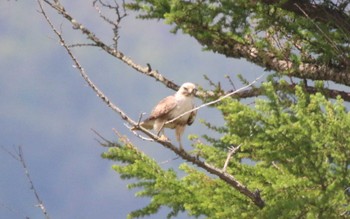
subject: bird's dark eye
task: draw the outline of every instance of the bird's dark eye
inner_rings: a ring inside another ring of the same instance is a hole
[[[187,91],[189,89],[186,87],[183,88]]]

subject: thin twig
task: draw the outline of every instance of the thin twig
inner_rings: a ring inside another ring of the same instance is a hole
[[[3,146],[1,146],[2,151],[3,150],[10,156],[14,159],[20,162],[20,161],[19,157],[8,150]],[[15,153],[16,152],[16,148],[14,148]]]
[[[15,209],[12,208],[0,201],[0,208],[2,208],[8,210],[8,211],[13,213],[14,214],[15,214],[19,217],[27,219],[30,219],[30,217],[26,216],[21,213],[20,212],[19,210]]]
[[[229,75],[225,75],[225,79],[226,77],[229,81],[234,90],[236,90],[236,88],[233,81]]]
[[[114,47],[117,51],[118,45],[118,41],[120,37],[119,34],[119,27],[121,20],[127,16],[127,14],[125,8],[125,3],[124,1],[122,2],[123,6],[123,14],[120,13],[120,9],[119,4],[115,1],[114,0],[115,6],[113,6],[109,4],[104,3],[102,0],[98,0],[99,3],[104,7],[115,10],[117,16],[116,21],[113,21],[103,14],[101,10],[97,4],[97,0],[93,1],[93,5],[99,14],[102,19],[106,22],[113,26],[113,31],[114,35],[113,39],[114,43]]]
[[[127,137],[128,136],[123,135],[117,131],[117,130],[113,128],[112,131],[113,129],[113,131],[124,144],[131,144],[129,145],[133,144],[131,142]]]
[[[159,164],[165,164],[178,159],[181,157],[179,156],[177,156],[171,159],[160,162]]]
[[[48,219],[50,218],[43,202],[40,198],[38,193],[36,189],[29,173],[29,171],[27,167],[26,162],[25,162],[23,153],[22,148],[21,146],[18,146],[18,154],[17,154],[19,158],[23,168],[25,170],[25,174],[30,184],[30,187],[34,194],[38,203],[37,206],[38,207],[40,208],[46,219]]]
[[[137,125],[139,126],[142,120],[143,115],[147,114],[145,113],[141,113],[139,117]]]
[[[90,129],[99,137],[103,140],[107,142],[108,143],[109,143],[111,142],[102,136],[102,135],[92,128]]]
[[[123,141],[121,142],[128,145],[130,145],[137,150],[133,145],[133,144],[129,138],[125,135],[123,135],[115,129],[114,128],[112,129],[114,133],[118,136],[119,140]]]
[[[113,21],[108,18],[104,15],[103,15],[101,10],[96,4],[95,6],[95,2],[94,1],[93,5],[99,14],[102,19],[108,23],[114,26],[115,25]]]
[[[90,129],[100,138],[107,143],[108,144],[106,144],[102,142],[97,139],[95,139],[100,145],[108,147],[108,146],[112,144],[113,143],[102,136],[102,135],[92,128]]]
[[[229,164],[229,160],[231,159],[232,155],[236,153],[241,146],[241,144],[236,147],[233,146],[229,148],[229,153],[228,151],[227,157],[222,170],[224,172],[226,172],[228,164]]]
[[[334,42],[332,39],[330,39],[328,35],[322,30],[318,24],[313,21],[313,19],[311,19],[307,13],[298,5],[300,4],[295,3],[294,4],[305,16],[307,18],[314,24],[319,31],[326,39],[331,45],[338,53],[338,54],[342,55],[342,52]]]
[[[93,43],[76,43],[78,44],[74,44],[68,45],[69,48],[80,47],[84,47],[88,46],[95,47],[99,47],[99,46]]]
[[[145,137],[137,133],[135,130],[139,129],[140,129],[140,128],[139,124],[135,126],[131,127],[126,124],[124,124],[134,135],[142,140],[147,141],[153,142],[155,141],[154,139]],[[136,129],[135,128],[136,126]]]
[[[30,185],[30,189],[32,190],[34,194],[38,204],[35,206],[40,208],[46,219],[48,219],[50,218],[47,211],[45,206],[38,193],[31,178],[28,168],[24,159],[23,151],[21,146],[18,146],[16,150],[15,148],[15,154],[9,151],[3,147],[0,147],[4,150],[13,158],[21,163],[23,169],[24,169],[26,177]],[[28,218],[27,216],[26,218]]]
[[[284,173],[284,171],[277,165],[275,161],[272,161],[272,165],[278,170],[282,172],[283,175]]]

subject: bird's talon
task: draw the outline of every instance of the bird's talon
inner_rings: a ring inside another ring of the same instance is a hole
[[[159,138],[161,141],[170,142],[170,139],[165,136],[166,135],[161,135]]]

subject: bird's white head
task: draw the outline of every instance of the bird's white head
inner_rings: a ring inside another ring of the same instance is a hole
[[[187,97],[192,96],[194,96],[195,92],[197,91],[196,86],[195,84],[188,82],[187,82],[183,84],[177,92],[177,94],[179,94]]]

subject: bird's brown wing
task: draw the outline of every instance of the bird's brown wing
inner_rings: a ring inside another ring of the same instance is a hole
[[[174,96],[168,96],[160,101],[154,108],[151,113],[150,116],[141,123],[141,126],[147,129],[153,129],[155,120],[162,117],[166,117],[167,114],[173,110],[176,106],[177,105],[176,100]]]
[[[168,96],[160,101],[155,107],[152,111],[148,119],[146,120],[152,120],[166,115],[175,108],[177,104],[176,100],[174,96]]]

